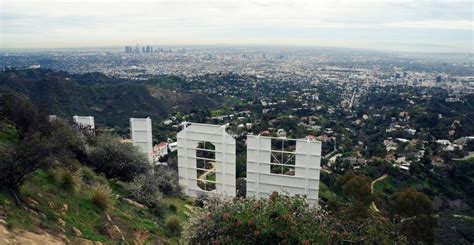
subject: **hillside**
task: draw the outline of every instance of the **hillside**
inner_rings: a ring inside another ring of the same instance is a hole
[[[158,121],[172,112],[181,111],[186,112],[192,109],[205,108],[212,108],[216,104],[205,95],[197,93],[186,93],[171,89],[170,84],[179,84],[181,78],[168,76],[156,77],[152,81],[142,82],[111,78],[99,73],[90,73],[79,75],[73,75],[63,72],[58,72],[43,69],[25,70],[0,72],[0,87],[6,87],[26,95],[36,104],[42,105],[49,109],[50,114],[55,114],[64,118],[70,118],[74,115],[93,115],[98,123],[107,126],[124,126],[129,124],[127,118],[134,117],[149,117]]]
[[[150,174],[152,168],[146,158],[132,144],[122,142],[121,138],[107,134],[101,134],[71,125],[61,119],[49,120],[45,112],[31,103],[26,97],[10,91],[1,91],[0,96],[0,163],[0,238],[2,242],[21,243],[36,242],[40,244],[60,243],[91,244],[90,241],[113,243],[123,241],[139,243],[176,243],[180,238],[181,224],[187,220],[187,214],[194,202],[186,200],[177,184],[177,175],[170,168],[158,167],[154,169],[155,175]]]
[[[166,220],[172,217],[178,217],[180,221],[184,221],[186,217],[185,213],[189,211],[185,206],[185,201],[178,198],[166,198],[159,216],[152,212],[147,208],[124,197],[125,192],[121,182],[109,182],[106,178],[97,175],[90,169],[83,167],[80,171],[81,175],[77,193],[73,193],[65,187],[66,181],[61,179],[64,170],[58,169],[49,171],[39,170],[33,173],[20,188],[19,197],[22,201],[21,206],[17,205],[15,200],[8,192],[0,192],[0,223],[4,223],[10,236],[3,233],[4,238],[12,242],[17,241],[23,237],[27,239],[48,239],[47,243],[53,240],[61,242],[78,242],[84,239],[92,241],[134,241],[139,243],[148,242],[167,242],[177,241],[178,235],[170,233],[165,226]],[[104,210],[94,202],[94,186],[99,185],[112,186],[113,200],[110,207]],[[35,233],[40,235],[35,237]]]

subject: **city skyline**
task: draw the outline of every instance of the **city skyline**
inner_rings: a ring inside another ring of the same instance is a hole
[[[345,0],[332,2],[326,1],[305,2],[301,1],[286,2],[266,1],[155,1],[141,0],[133,3],[129,2],[104,0],[98,3],[54,0],[40,1],[22,0],[18,1],[2,0],[1,5],[0,40],[1,48],[58,48],[120,46],[138,43],[147,43],[161,45],[279,45],[336,47],[413,52],[441,52],[472,53],[473,5],[468,1],[421,1],[355,1]]]

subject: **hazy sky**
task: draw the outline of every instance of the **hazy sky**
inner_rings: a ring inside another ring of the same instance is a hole
[[[52,0],[0,0],[0,44],[2,48],[48,48],[129,45],[142,44],[164,45],[215,44],[251,44],[329,46],[410,51],[439,52],[473,52],[473,17],[474,7],[472,1],[440,0],[369,0],[365,1],[347,0],[278,1],[258,0],[252,1],[210,0],[154,0],[118,1],[106,0],[98,1],[84,0],[80,1]]]

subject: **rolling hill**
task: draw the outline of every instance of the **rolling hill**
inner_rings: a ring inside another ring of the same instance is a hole
[[[100,73],[91,73],[79,75],[74,75],[63,72],[57,72],[45,69],[33,69],[29,70],[4,71],[0,73],[0,87],[5,87],[26,95],[35,103],[46,107],[50,113],[68,119],[75,115],[90,115],[95,117],[97,124],[108,126],[123,126],[128,125],[128,117],[150,117],[154,120],[160,120],[171,112],[187,112],[193,109],[208,108],[214,108],[216,103],[204,94],[196,93],[189,93],[163,86],[163,84],[180,84],[182,78],[171,76],[159,76],[150,81],[144,82],[129,80],[110,78]]]

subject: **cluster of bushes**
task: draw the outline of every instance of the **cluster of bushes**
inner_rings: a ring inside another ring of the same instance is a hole
[[[363,175],[357,175],[351,171],[331,181],[331,186],[339,195],[326,196],[318,206],[308,204],[305,198],[300,196],[288,197],[274,193],[267,199],[243,198],[223,199],[202,195],[196,199],[196,208],[184,228],[182,235],[182,242],[186,244],[192,244],[206,241],[210,243],[277,244],[307,244],[366,243],[370,244],[419,243],[433,244],[433,229],[436,224],[433,207],[430,199],[424,194],[413,189],[408,189],[394,194],[382,200],[380,196],[374,195],[371,185],[371,179]]]
[[[0,165],[0,185],[15,189],[23,180],[26,175],[39,168],[48,168],[52,166],[61,164],[70,167],[75,162],[82,161],[110,178],[115,178],[126,181],[130,181],[137,175],[144,172],[149,166],[146,160],[133,146],[122,143],[119,138],[105,135],[94,136],[94,140],[89,140],[90,135],[84,135],[82,131],[72,127],[62,120],[58,119],[50,120],[46,111],[35,106],[24,96],[8,91],[0,91],[0,130],[5,133],[13,134],[16,142],[7,146],[2,146]]]
[[[155,169],[153,174],[149,172],[136,176],[132,181],[127,184],[126,188],[130,194],[130,197],[140,203],[148,207],[157,215],[162,216],[165,205],[163,202],[163,195],[172,196],[182,196],[182,190],[180,184],[179,186],[177,173],[172,169],[165,166],[160,166]]]
[[[87,163],[97,171],[105,174],[107,178],[125,181],[132,181],[137,176],[150,170],[150,166],[146,157],[146,156],[139,152],[137,150],[132,144],[121,142],[121,138],[110,135],[98,135],[94,145],[90,146],[87,153]]]
[[[196,208],[184,228],[182,239],[183,244],[194,244],[204,241],[211,243],[224,243],[228,244],[241,243],[246,244],[250,243],[255,244],[300,244],[358,242],[377,243],[381,241],[392,243],[398,242],[401,238],[396,236],[390,226],[390,222],[387,222],[377,214],[371,213],[359,227],[350,230],[348,226],[339,219],[314,205],[307,203],[306,198],[300,196],[288,197],[274,192],[268,199],[240,198],[222,200],[210,197],[204,204],[202,209]]]

